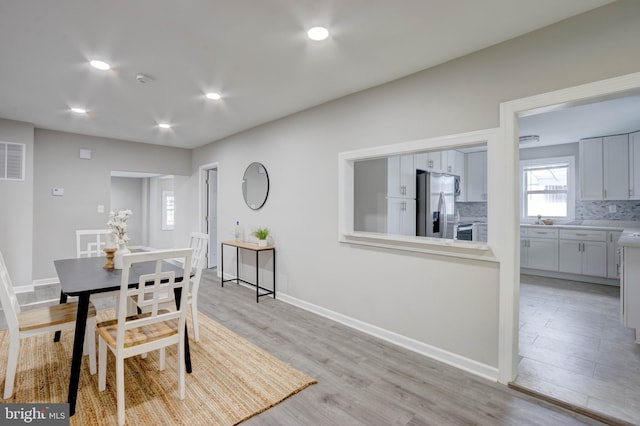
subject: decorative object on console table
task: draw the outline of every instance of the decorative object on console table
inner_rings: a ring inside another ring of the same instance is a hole
[[[261,247],[266,247],[267,245],[267,239],[269,235],[270,232],[268,228],[257,228],[257,229],[253,231],[252,235],[258,238],[258,246]]]
[[[109,220],[107,224],[112,230],[116,240],[117,246],[117,250],[114,257],[114,269],[122,269],[123,266],[122,259],[123,254],[130,253],[130,251],[125,244],[129,241],[127,234],[127,220],[132,214],[132,210],[126,209],[128,210],[122,210],[117,213],[112,210],[109,214]]]

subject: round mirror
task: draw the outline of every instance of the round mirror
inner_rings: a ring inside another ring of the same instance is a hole
[[[262,207],[266,201],[269,190],[269,179],[268,174],[264,166],[261,163],[255,162],[249,165],[246,170],[243,177],[242,186],[243,196],[246,203],[251,209],[256,210]]]

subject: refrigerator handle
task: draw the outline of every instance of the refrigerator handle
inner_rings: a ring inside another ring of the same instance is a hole
[[[447,215],[445,197],[444,192],[440,192],[439,203],[439,207],[438,209],[440,217],[440,238],[446,238],[447,226]]]

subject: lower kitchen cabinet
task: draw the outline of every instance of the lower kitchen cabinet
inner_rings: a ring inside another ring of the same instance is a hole
[[[521,227],[521,267],[535,269],[550,271],[558,271],[558,230],[554,229],[537,227]]]
[[[621,322],[624,326],[636,329],[636,343],[640,343],[640,336],[637,331],[640,326],[640,248],[634,247],[621,247],[622,268],[622,277],[620,282],[621,288]]]
[[[588,231],[560,230],[559,253],[559,271],[561,272],[594,276],[607,277],[607,252],[606,231]]]
[[[622,234],[622,231],[608,231],[607,236],[607,276],[610,278],[616,279],[620,278],[620,256],[618,253],[618,246],[617,242]]]

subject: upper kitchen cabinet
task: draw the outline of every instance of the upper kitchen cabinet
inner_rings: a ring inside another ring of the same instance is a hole
[[[580,168],[581,200],[625,200],[629,198],[629,134],[584,139],[580,141]]]
[[[387,197],[411,198],[415,199],[416,169],[414,165],[414,154],[408,154],[406,155],[397,155],[388,157],[387,162],[387,180],[388,178]]]
[[[603,138],[603,163],[604,193],[603,195],[605,200],[625,200],[629,198],[629,146],[628,142],[629,138],[628,134],[609,136]]]
[[[640,131],[629,134],[629,180],[630,184],[629,193],[629,199],[636,200],[640,199]]]
[[[465,200],[469,202],[487,201],[487,166],[486,151],[479,151],[465,154],[466,166],[464,175],[466,183]]]

